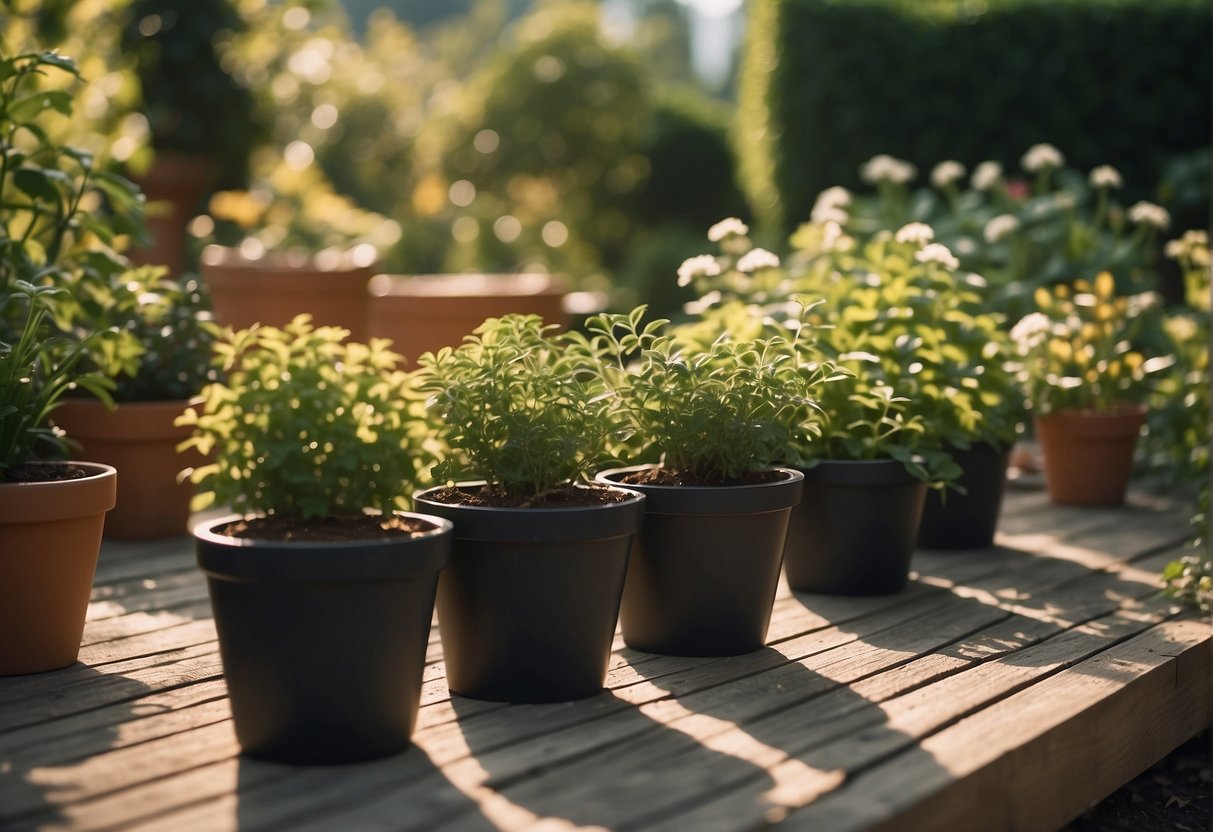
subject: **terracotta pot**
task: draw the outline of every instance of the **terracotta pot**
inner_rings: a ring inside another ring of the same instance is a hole
[[[115,504],[117,475],[113,467],[87,462],[69,463],[89,471],[87,478],[33,483],[0,483],[0,676],[48,671],[74,664],[78,655],[106,514]]]
[[[148,246],[130,251],[128,256],[137,265],[166,265],[172,276],[178,276],[187,270],[187,228],[202,198],[216,181],[217,171],[212,160],[207,157],[161,151],[157,151],[152,164],[144,174],[131,177],[144,193],[148,202],[145,221],[152,241]]]
[[[186,409],[187,401],[121,403],[112,411],[93,399],[66,399],[53,413],[52,420],[80,445],[78,456],[82,459],[113,466],[122,474],[118,481],[116,506],[106,518],[106,537],[132,539],[174,536],[186,534],[193,488],[190,483],[176,481],[181,469],[203,465],[206,459],[194,450],[179,455],[175,446],[190,436],[191,428],[174,426],[173,421]]]
[[[1088,506],[1109,506],[1123,503],[1131,473],[1135,443],[1145,419],[1145,407],[1133,404],[1107,411],[1083,410],[1063,410],[1036,417],[1036,434],[1043,453],[1046,485],[1051,501],[1058,504]]]
[[[393,340],[394,350],[413,362],[421,354],[447,346],[456,346],[487,318],[513,313],[538,314],[548,323],[569,326],[563,303],[569,290],[561,278],[545,274],[487,275],[482,273],[416,276],[378,275],[370,282],[369,335]]]
[[[217,323],[240,329],[257,322],[280,327],[302,312],[311,314],[315,325],[336,325],[349,329],[352,341],[366,340],[367,284],[376,271],[375,265],[353,265],[337,254],[332,264],[326,262],[324,257],[301,254],[269,254],[257,260],[247,259],[238,249],[211,245],[204,250],[200,267],[202,278],[211,291],[214,318]]]

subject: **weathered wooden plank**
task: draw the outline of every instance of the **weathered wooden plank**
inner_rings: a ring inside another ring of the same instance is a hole
[[[560,759],[559,754],[560,751],[569,751],[568,745],[562,741],[566,737],[558,737],[555,735],[549,735],[549,739],[553,740],[557,746],[553,764],[559,764]],[[621,733],[618,725],[608,725],[605,721],[602,725],[604,729],[609,728],[609,741],[618,741]],[[923,678],[919,677],[912,677],[911,674],[901,674],[904,679],[904,684],[912,684],[919,685],[923,684]],[[520,708],[511,708],[508,713],[503,715],[513,719],[519,718],[517,712]],[[376,792],[380,787],[392,785],[390,783],[373,783],[367,787]],[[932,678],[942,672],[939,667],[934,667],[927,678]],[[454,726],[454,732],[457,736],[462,734],[462,730],[461,726]],[[543,756],[552,759],[551,754],[552,750],[543,750]],[[341,792],[348,792],[348,785],[342,785]],[[484,754],[480,754],[477,759],[477,764],[483,764],[481,758]],[[502,754],[507,754],[512,751],[508,748],[503,748]],[[440,746],[437,751],[444,757],[447,757]],[[409,795],[414,794],[415,787],[409,787]],[[946,657],[942,657],[935,662],[947,662]],[[919,663],[915,669],[922,669],[923,663]],[[280,794],[280,799],[286,799],[285,794]],[[287,787],[284,785],[280,787],[285,791]],[[451,754],[458,760],[457,754]],[[328,822],[333,819],[327,819],[322,822]],[[396,813],[393,809],[389,814]],[[622,734],[626,736],[626,730]],[[343,797],[336,799],[347,799]]]
[[[1167,615],[1166,605],[1152,600],[1150,612],[1132,613],[1121,611],[992,661],[978,664],[908,691],[889,687],[889,680],[882,673],[810,703],[814,708],[798,706],[741,729],[780,738],[788,759],[766,769],[767,780],[717,785],[699,793],[704,799],[697,801],[684,800],[660,815],[642,819],[645,828],[668,830],[693,828],[706,831],[744,828],[745,818],[763,817],[770,821],[781,819],[788,811],[820,802],[858,773],[900,754],[903,766],[932,767],[934,761],[918,745],[925,737],[1039,682],[1081,659],[1093,656],[1153,626]],[[809,823],[805,828],[834,830],[834,825]],[[878,796],[865,792],[866,797],[877,801]]]
[[[920,752],[933,758],[934,766],[915,766],[897,758],[861,776],[843,790],[794,815],[786,827],[790,832],[800,829],[943,830],[978,828],[985,830],[1054,830],[1209,725],[1213,716],[1213,648],[1207,621],[1186,618],[1167,622],[979,712],[922,742]]]
[[[102,672],[79,664],[55,673],[29,677],[13,677],[0,686],[0,733],[22,726],[67,716],[118,702],[136,699],[153,691],[162,690],[221,677],[222,670],[216,643],[211,643],[106,665]]]
[[[216,703],[222,719],[231,715],[226,701],[227,691],[224,681],[214,680],[158,692],[128,702],[116,703],[51,721],[23,727],[0,735],[0,758],[28,768],[60,764],[178,732],[184,727],[198,724],[195,718],[177,720],[178,712],[198,705]]]

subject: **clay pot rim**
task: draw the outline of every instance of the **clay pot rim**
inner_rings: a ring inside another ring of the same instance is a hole
[[[265,272],[302,271],[323,274],[366,274],[368,278],[378,272],[379,267],[377,261],[362,266],[349,261],[349,254],[355,247],[339,251],[337,264],[329,268],[323,267],[324,258],[317,259],[318,252],[300,248],[268,251],[261,257],[252,259],[244,255],[238,247],[209,244],[203,250],[200,268],[205,274],[207,270],[234,270],[244,272]]]
[[[445,298],[458,299],[470,296],[477,298],[511,298],[545,296],[559,297],[568,294],[569,286],[562,276],[539,272],[521,272],[517,273],[464,273],[408,275],[383,273],[375,275],[368,285],[368,292],[375,298],[408,297]]]
[[[110,511],[116,503],[117,470],[113,466],[94,462],[71,460],[53,464],[77,467],[94,472],[82,478],[36,482],[0,482],[0,523],[35,523],[89,516]]]

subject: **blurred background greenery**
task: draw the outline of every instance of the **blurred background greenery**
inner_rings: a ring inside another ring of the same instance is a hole
[[[649,301],[659,314],[675,313],[686,298],[673,279],[679,262],[700,251],[706,226],[725,215],[746,218],[773,248],[809,214],[818,191],[830,185],[856,186],[859,163],[876,153],[893,153],[925,169],[943,159],[1000,161],[1010,169],[1031,142],[1051,141],[1079,168],[1110,162],[1124,174],[1126,195],[1153,199],[1170,208],[1177,228],[1207,225],[1210,123],[1209,3],[1200,0],[389,0],[9,0],[0,27],[6,51],[51,45],[78,59],[87,82],[72,139],[135,174],[145,171],[152,149],[210,156],[217,172],[190,228],[198,240],[237,244],[248,237],[265,249],[374,244],[383,270],[398,273],[550,271],[566,275],[577,288],[601,290],[618,309]]]

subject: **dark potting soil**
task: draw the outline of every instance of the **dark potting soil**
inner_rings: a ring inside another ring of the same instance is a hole
[[[454,505],[507,508],[562,508],[611,504],[627,500],[631,496],[617,490],[591,485],[581,486],[569,486],[549,492],[538,497],[531,498],[512,495],[498,489],[447,487],[430,493],[427,497],[437,502]]]
[[[1213,734],[1206,731],[1179,747],[1156,764],[1064,827],[1063,832],[1211,832],[1213,828]]]
[[[215,530],[218,534],[243,539],[312,542],[344,542],[387,539],[412,536],[436,528],[433,524],[418,519],[398,516],[364,515],[348,517],[303,518],[276,516],[251,518],[234,522]]]
[[[31,463],[26,465],[9,468],[0,473],[0,482],[15,483],[33,483],[50,482],[79,479],[89,476],[90,472],[77,466],[60,464],[40,463]]]
[[[721,478],[703,479],[693,478],[684,472],[657,467],[630,473],[619,478],[618,482],[622,484],[670,486],[719,487],[760,484],[780,481],[786,478],[785,474],[776,470],[766,470],[748,473],[738,478],[727,479]]]

